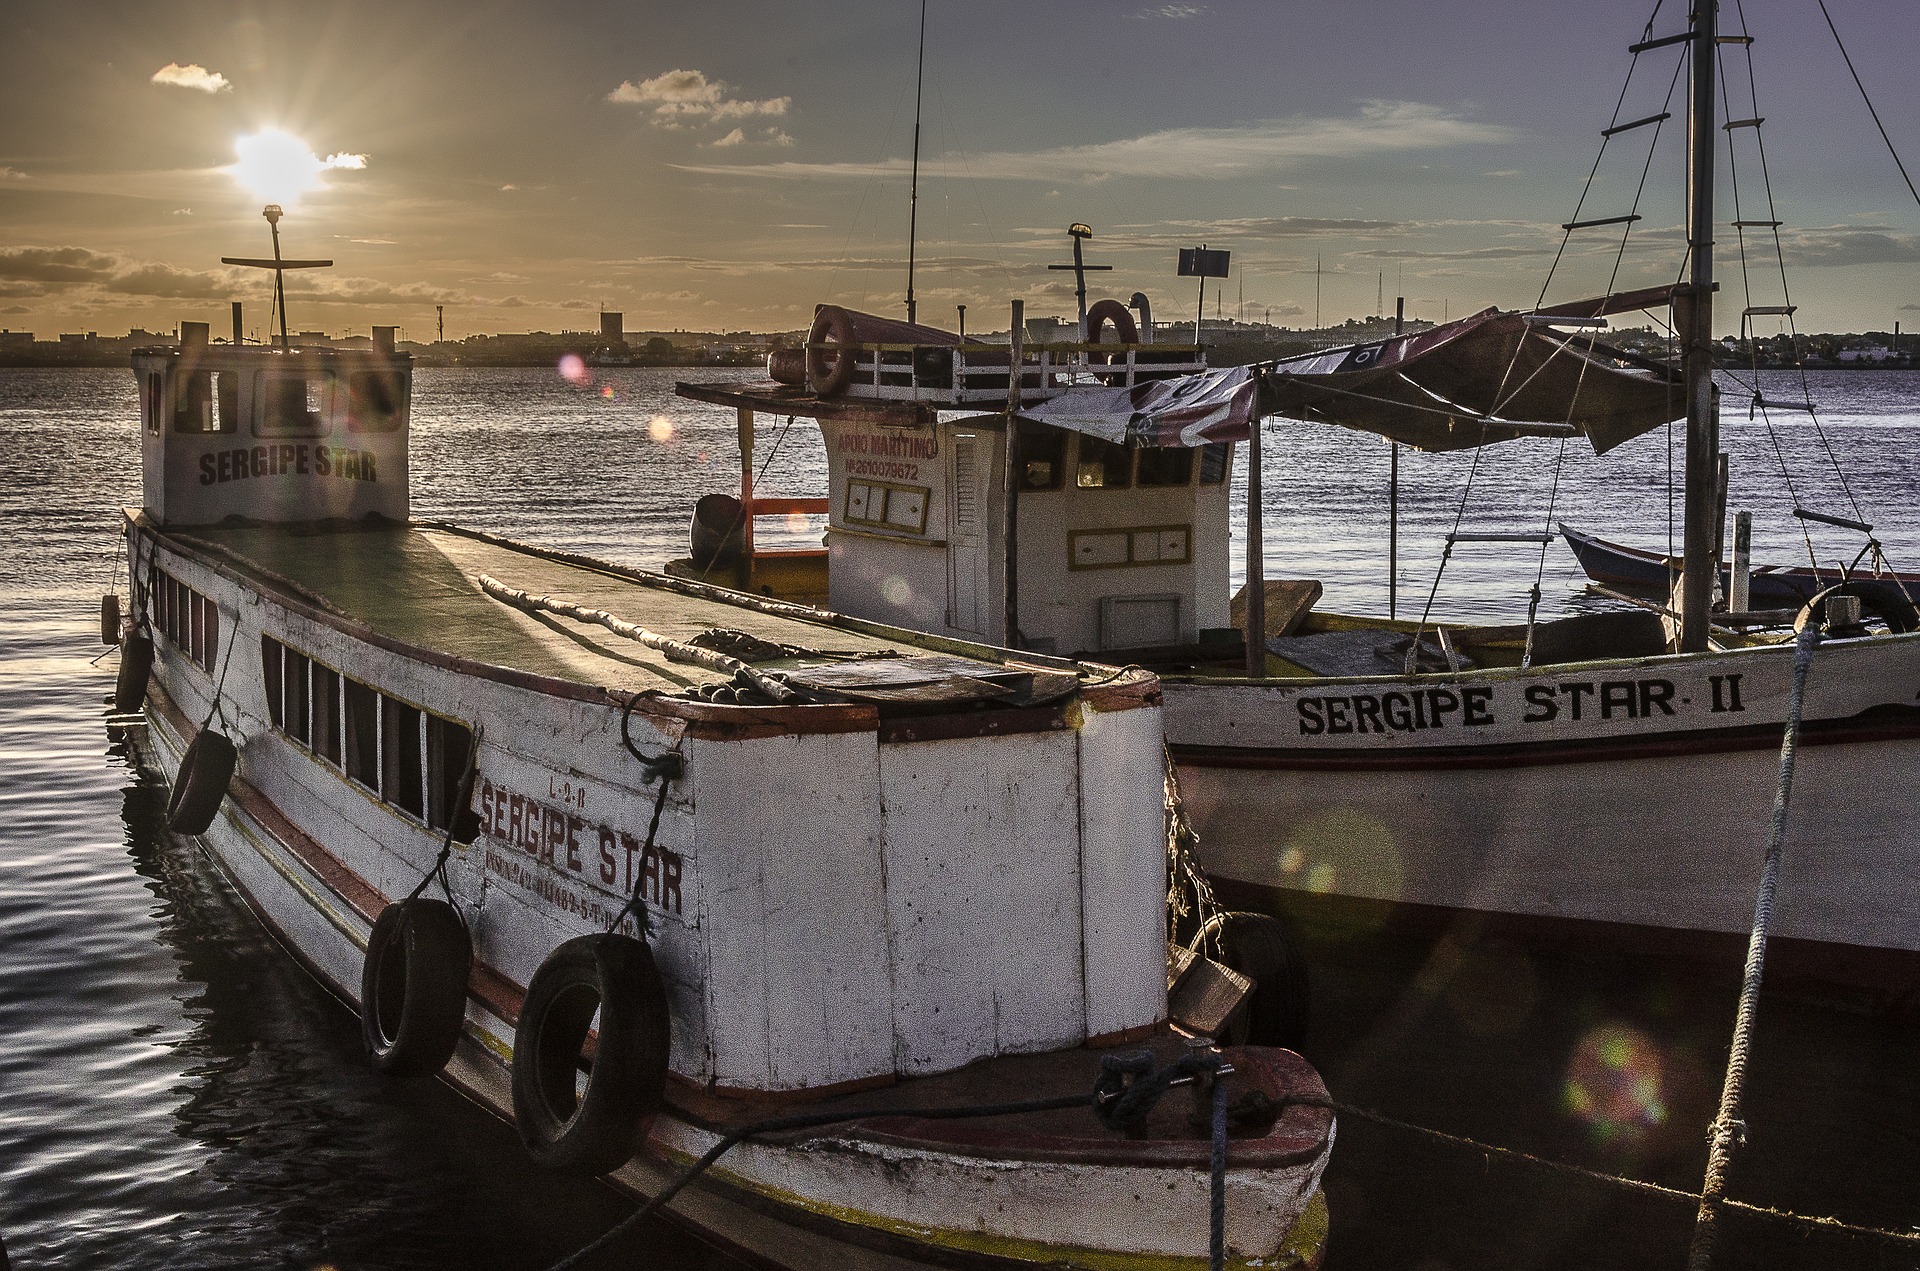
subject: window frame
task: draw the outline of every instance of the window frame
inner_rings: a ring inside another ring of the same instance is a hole
[[[332,422],[335,415],[336,374],[329,370],[302,370],[283,368],[255,371],[252,435],[264,438],[294,438],[327,436],[333,431]],[[312,401],[312,384],[316,379],[320,381],[319,410],[303,407],[303,413],[311,417],[308,425],[299,429],[270,427],[270,422],[279,419],[275,412],[275,385],[297,381],[303,384],[303,401]]]

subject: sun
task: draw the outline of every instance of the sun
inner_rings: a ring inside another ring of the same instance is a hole
[[[323,175],[328,169],[365,167],[365,155],[339,154],[320,159],[305,141],[279,128],[267,127],[255,133],[236,138],[234,145],[237,161],[228,169],[229,173],[262,202],[291,206],[301,195],[325,186]]]

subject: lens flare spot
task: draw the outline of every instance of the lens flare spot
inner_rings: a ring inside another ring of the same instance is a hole
[[[913,598],[912,588],[904,578],[896,574],[883,579],[880,586],[881,596],[890,604],[897,606],[906,606]]]
[[[1309,889],[1319,891],[1331,890],[1337,880],[1343,890],[1377,899],[1399,900],[1403,889],[1404,869],[1395,835],[1378,817],[1355,809],[1340,808],[1296,825],[1280,849],[1279,860],[1290,875],[1305,875]]]
[[[600,395],[603,400],[614,400],[616,397],[616,391],[612,385],[603,385],[600,391]]]
[[[1300,873],[1305,864],[1305,854],[1298,845],[1290,845],[1282,851],[1278,861],[1278,866],[1282,873],[1291,875]]]
[[[1308,872],[1306,881],[1307,889],[1312,892],[1323,894],[1332,892],[1337,882],[1337,868],[1330,862],[1322,861],[1314,865]]]
[[[806,514],[798,512],[788,513],[785,519],[785,527],[791,532],[798,534],[806,532],[808,528],[808,518]]]
[[[584,386],[591,382],[591,373],[582,357],[576,354],[568,353],[559,358],[558,371],[561,378],[577,386]]]
[[[1562,1100],[1567,1111],[1586,1126],[1595,1143],[1610,1146],[1636,1146],[1668,1118],[1667,1074],[1662,1054],[1647,1035],[1625,1026],[1611,1025],[1593,1029],[1578,1043],[1570,1060]]]
[[[647,424],[648,437],[656,444],[667,444],[674,438],[675,427],[671,419],[663,415],[654,415]]]

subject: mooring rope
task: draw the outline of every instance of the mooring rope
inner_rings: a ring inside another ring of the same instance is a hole
[[[1787,717],[1781,747],[1777,783],[1729,1058],[1718,1112],[1709,1131],[1710,1150],[1688,1261],[1689,1271],[1708,1271],[1717,1244],[1720,1210],[1735,1146],[1744,1139],[1745,1126],[1739,1115],[1758,1007],[1767,941],[1773,915],[1807,683],[1813,655],[1822,638],[1817,625],[1810,620],[1797,636]]]

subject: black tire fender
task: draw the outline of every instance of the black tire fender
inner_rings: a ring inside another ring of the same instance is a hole
[[[177,833],[195,835],[203,833],[209,828],[225,797],[237,765],[237,752],[231,740],[209,728],[202,728],[189,744],[175,777],[169,801],[168,828]]]
[[[1109,322],[1113,325],[1117,339],[1123,344],[1135,344],[1139,342],[1138,328],[1132,313],[1119,301],[1110,298],[1098,301],[1087,309],[1087,342],[1100,343],[1104,328]]]
[[[101,641],[104,645],[113,646],[120,642],[120,632],[122,619],[119,596],[114,591],[102,594],[100,619],[101,631]]]
[[[463,1029],[472,956],[470,938],[456,911],[445,901],[419,897],[386,905],[372,926],[363,967],[361,985],[362,1034],[372,1067],[398,1078],[438,1074],[452,1056]]]
[[[1810,625],[1817,627],[1824,625],[1828,598],[1837,594],[1851,595],[1860,598],[1863,613],[1877,615],[1891,633],[1904,633],[1920,628],[1920,611],[1896,584],[1871,578],[1858,578],[1823,589],[1808,600],[1795,619],[1794,628],[1798,632]]]
[[[140,710],[145,701],[155,654],[152,638],[144,633],[129,636],[121,643],[119,667],[114,690],[113,707],[116,714],[129,714]]]
[[[672,1026],[665,991],[648,945],[617,933],[576,937],[556,947],[540,965],[527,989],[514,1041],[512,1083],[516,1127],[533,1161],[545,1168],[594,1176],[613,1171],[631,1157],[663,1103]],[[577,1080],[596,1015],[599,1020],[592,1061],[582,1090]]]
[[[857,358],[851,346],[856,341],[853,318],[844,308],[824,304],[818,310],[808,336],[809,347],[806,351],[807,384],[820,396],[831,396],[844,390],[855,375]],[[844,347],[834,350],[810,347],[830,340]]]
[[[1218,947],[1221,962],[1255,981],[1252,993],[1229,1031],[1235,1043],[1299,1049],[1306,1039],[1310,1017],[1310,994],[1306,963],[1285,923],[1271,915],[1247,912],[1232,912],[1216,915],[1207,925],[1207,941],[1203,947]]]

